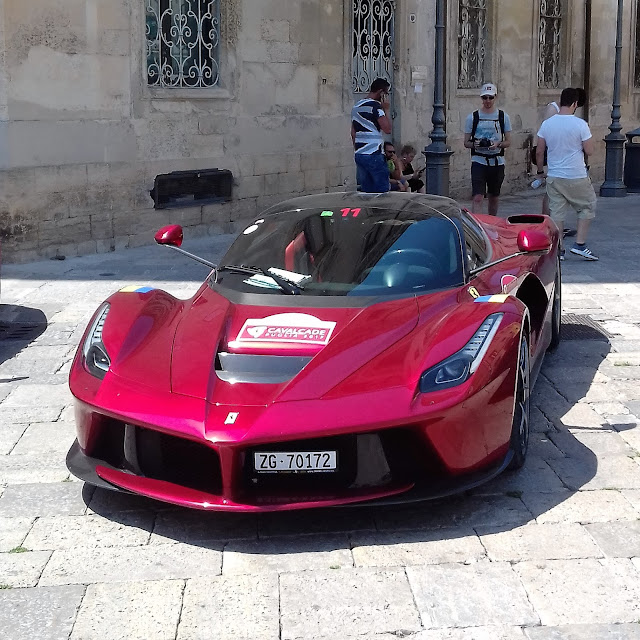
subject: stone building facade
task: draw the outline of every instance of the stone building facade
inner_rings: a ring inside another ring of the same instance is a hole
[[[429,143],[433,102],[435,0],[34,0],[0,0],[0,241],[4,261],[22,261],[42,257],[83,254],[148,243],[155,229],[172,221],[194,229],[193,233],[229,232],[273,202],[295,195],[354,188],[355,173],[349,135],[349,112],[357,93],[375,75],[387,75],[393,83],[393,138],[396,144],[411,143],[420,150]],[[484,80],[498,84],[500,106],[510,114],[514,128],[504,191],[523,189],[529,176],[528,152],[544,105],[557,97],[562,86],[586,86],[590,99],[584,114],[599,142],[610,124],[617,0],[447,0],[446,113],[448,143],[451,147],[451,196],[469,197],[469,156],[462,146],[464,117],[479,105],[478,88]],[[231,201],[156,210],[149,194],[157,174],[215,167],[232,171],[234,184]],[[640,73],[637,52],[638,0],[625,2],[621,103],[623,132],[637,127],[640,116]],[[591,167],[595,182],[603,177],[604,146],[601,142]]]

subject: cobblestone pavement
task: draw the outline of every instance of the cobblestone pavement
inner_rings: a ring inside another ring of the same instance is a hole
[[[546,360],[533,396],[533,434],[530,455],[522,471],[505,475],[465,496],[410,507],[341,509],[259,516],[201,513],[85,486],[69,475],[63,459],[74,438],[73,413],[67,378],[72,356],[88,318],[104,296],[125,285],[152,283],[184,298],[194,292],[207,269],[165,249],[151,246],[103,255],[3,267],[0,321],[47,322],[34,335],[0,341],[0,636],[9,640],[108,639],[147,640],[246,639],[414,640],[623,640],[640,638],[640,326],[640,194],[601,201],[590,244],[602,261],[592,264],[570,254],[563,266],[563,312],[593,318],[612,336],[607,340],[568,339]],[[217,259],[230,237],[186,239],[185,247]],[[500,214],[539,210],[539,198],[504,197]]]

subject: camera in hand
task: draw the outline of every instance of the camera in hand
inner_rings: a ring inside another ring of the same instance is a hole
[[[477,141],[476,146],[480,148],[486,148],[491,147],[493,143],[491,139],[487,138],[482,138]]]

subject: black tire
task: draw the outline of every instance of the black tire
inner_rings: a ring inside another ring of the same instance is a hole
[[[512,470],[521,468],[525,461],[528,449],[530,430],[530,359],[528,330],[524,327],[520,340],[514,402],[514,408],[510,441],[510,447],[513,457],[508,466]]]
[[[561,339],[561,275],[560,262],[558,259],[557,270],[554,285],[553,301],[551,322],[552,328],[551,340],[547,350],[553,350],[557,348]]]

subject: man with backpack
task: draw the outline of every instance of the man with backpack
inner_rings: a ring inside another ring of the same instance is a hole
[[[495,107],[497,88],[493,83],[484,83],[480,92],[483,107],[467,116],[464,132],[465,132],[464,146],[471,150],[472,212],[482,214],[482,201],[486,193],[488,197],[488,214],[497,215],[498,201],[505,170],[504,149],[511,145],[511,125],[509,115]]]

